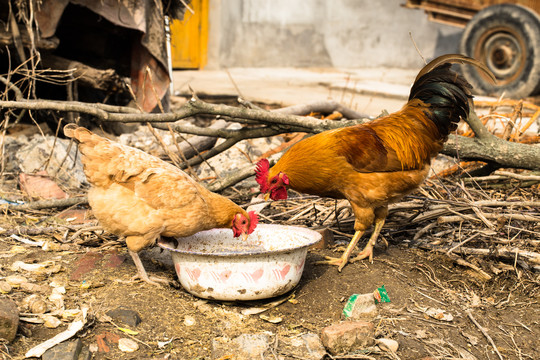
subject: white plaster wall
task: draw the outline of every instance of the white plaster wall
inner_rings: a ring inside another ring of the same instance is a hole
[[[207,68],[250,67],[336,67],[346,68],[386,66],[404,68],[416,68],[423,63],[411,40],[410,32],[421,52],[428,60],[440,54],[457,51],[461,30],[450,26],[429,22],[423,11],[407,9],[401,6],[406,0],[333,0],[210,0],[210,18],[209,55]]]

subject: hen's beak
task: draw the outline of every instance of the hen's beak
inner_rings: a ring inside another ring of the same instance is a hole
[[[266,193],[264,196],[264,200],[267,201],[269,200],[270,196],[270,192]]]
[[[247,241],[249,235],[247,233],[243,233],[242,235],[242,239],[243,241]]]

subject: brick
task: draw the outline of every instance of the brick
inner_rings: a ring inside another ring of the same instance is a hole
[[[99,261],[103,258],[103,254],[95,252],[88,252],[79,258],[75,264],[75,267],[70,276],[70,280],[76,281],[80,280],[94,270],[95,270],[98,261]]]
[[[346,353],[373,345],[375,343],[374,334],[374,326],[371,322],[359,321],[344,321],[324,328],[321,333],[321,339],[323,344],[330,353],[335,355],[336,354]]]

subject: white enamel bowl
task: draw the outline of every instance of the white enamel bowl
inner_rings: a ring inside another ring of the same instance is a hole
[[[177,239],[178,245],[162,242],[157,245],[170,251],[178,278],[182,286],[190,293],[201,298],[232,301],[237,300],[252,300],[273,297],[286,293],[297,285],[303,272],[308,247],[320,241],[321,235],[317,232],[302,227],[260,224],[245,242],[240,238],[233,238],[232,229],[216,229],[200,232],[189,237]]]

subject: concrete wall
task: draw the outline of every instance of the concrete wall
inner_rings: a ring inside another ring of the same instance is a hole
[[[417,68],[422,62],[410,38],[410,32],[421,52],[428,60],[440,54],[457,51],[461,30],[451,26],[429,22],[423,11],[407,9],[401,6],[405,0],[268,0],[210,0],[210,25],[208,69],[236,67],[334,67],[349,68],[386,66],[404,68]]]

